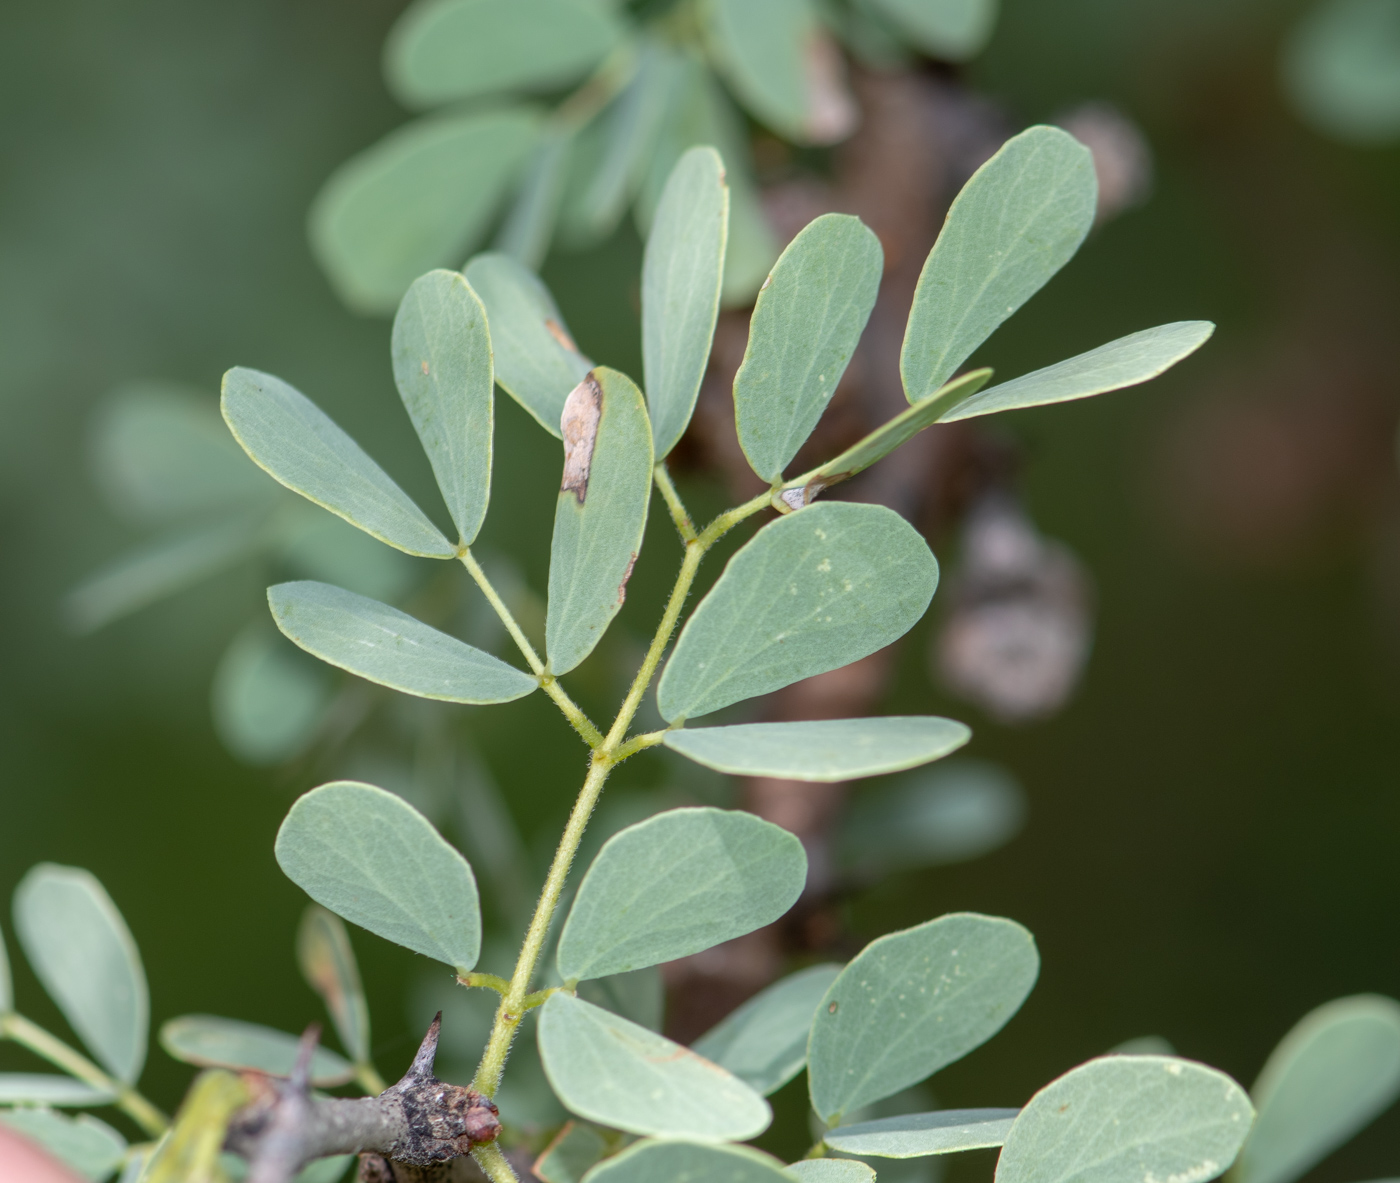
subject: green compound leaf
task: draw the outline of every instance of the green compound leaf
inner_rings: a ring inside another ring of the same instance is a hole
[[[327,662],[366,679],[418,697],[470,704],[502,703],[522,697],[538,688],[538,680],[493,656],[441,632],[385,604],[321,582],[301,581],[275,585],[267,590],[269,606],[278,628],[299,647]]]
[[[886,423],[833,459],[813,470],[779,492],[773,500],[774,507],[784,512],[810,504],[822,491],[855,475],[882,459],[922,430],[936,422],[952,407],[974,394],[990,380],[993,370],[985,368],[961,375]]]
[[[215,727],[223,743],[240,759],[257,767],[275,764],[300,754],[314,741],[332,702],[331,679],[324,667],[304,656],[258,619],[239,632],[227,648],[216,669],[211,698]]]
[[[297,933],[296,948],[298,963],[304,977],[325,1003],[342,1044],[358,1064],[370,1059],[370,1017],[356,960],[347,931],[340,917],[313,903],[304,912]]]
[[[120,1081],[129,1084],[136,1082],[145,1060],[149,1017],[149,992],[137,947],[118,909],[95,877],[85,870],[42,862],[30,870],[17,886],[12,904],[17,936],[37,977],[77,1034],[105,1068]]]
[[[574,81],[597,64],[618,41],[622,26],[602,5],[581,0],[418,0],[398,19],[385,45],[385,73],[391,90],[405,105],[422,108],[498,92],[524,89],[551,90]]]
[[[808,1039],[818,1004],[843,967],[824,963],[792,974],[755,995],[692,1044],[692,1050],[733,1073],[763,1095],[769,1095],[796,1076],[806,1064]]]
[[[642,286],[642,335],[645,383],[657,458],[664,458],[684,432],[692,414],[709,357],[718,312],[725,257],[729,209],[729,193],[720,156],[712,147],[694,147],[684,153],[672,170],[659,200],[644,254]]]
[[[196,1066],[254,1070],[282,1077],[290,1076],[297,1061],[299,1041],[297,1036],[257,1024],[209,1015],[187,1015],[170,1020],[161,1027],[160,1044],[173,1059]],[[332,1087],[353,1080],[354,1068],[346,1059],[327,1049],[317,1046],[311,1063],[312,1083],[319,1087]]]
[[[593,650],[624,602],[627,583],[641,547],[650,500],[653,460],[651,427],[642,393],[625,374],[599,366],[569,394],[561,418],[564,446],[564,469],[557,501],[550,561],[546,626],[546,648],[551,672],[558,675],[573,669]]]
[[[1023,1002],[1038,975],[1039,959],[1031,934],[1011,920],[959,912],[874,940],[846,968],[827,993],[817,1011],[809,1051],[809,1082],[813,1108],[827,1121],[913,1085],[967,1054],[1001,1029]]]
[[[839,55],[828,42],[825,31],[809,0],[770,0],[758,5],[746,0],[710,0],[708,7],[708,39],[712,57],[745,107],[758,119],[786,139],[799,143],[830,143],[845,137],[854,122],[854,113],[840,74]]]
[[[236,510],[266,502],[277,492],[231,440],[218,414],[214,401],[206,392],[166,383],[144,381],[117,388],[99,410],[91,447],[96,479],[115,509],[136,523],[158,523],[223,509]]]
[[[127,1142],[117,1131],[98,1119],[86,1114],[71,1118],[48,1109],[26,1109],[0,1111],[0,1122],[35,1142],[82,1177],[97,1183],[110,1177],[122,1163],[127,1151]]]
[[[74,1106],[99,1106],[115,1101],[115,1095],[70,1077],[51,1073],[0,1073],[0,1105],[26,1104],[57,1107]]]
[[[557,960],[560,976],[568,981],[625,972],[695,953],[756,929],[779,918],[795,903],[806,881],[806,858],[799,840],[788,831],[741,811],[726,811],[707,807],[671,810],[621,831],[605,843],[582,881],[559,941]]]
[[[1204,1182],[1217,1176],[1231,1164],[1248,1132],[1254,1113],[1243,1090],[1225,1074],[1197,1063],[1172,1057],[1119,1055],[1089,1061],[1049,1084],[1033,1097],[1013,1124],[996,1167],[996,1183],[1118,1183],[1125,1178]]]
[[[386,939],[465,972],[475,965],[480,948],[481,924],[477,886],[470,866],[415,809],[394,795],[367,784],[339,780],[304,794],[293,806],[278,833],[274,852],[281,867],[312,899],[346,919]]]
[[[770,483],[780,481],[784,469],[813,431],[846,369],[874,305],[883,269],[883,253],[877,236],[856,217],[828,213],[809,223],[784,251],[761,290],[750,323],[748,346],[733,385],[738,441],[755,472]]]
[[[902,1159],[1002,1146],[1019,1111],[1015,1109],[972,1109],[942,1111],[904,1115],[853,1124],[828,1131],[823,1137],[827,1145],[840,1152],[854,1155]]]
[[[1234,1183],[1292,1183],[1392,1104],[1400,1092],[1400,1004],[1384,996],[1360,995],[1331,1001],[1308,1013],[1283,1039],[1268,1059],[1252,1091],[1259,1115],[1233,1175]]]
[[[189,587],[255,554],[262,545],[262,522],[254,516],[195,526],[154,540],[123,555],[84,580],[64,598],[64,613],[71,628],[78,633],[89,633]]]
[[[458,265],[483,237],[504,194],[534,150],[541,133],[541,117],[531,109],[516,107],[477,113],[426,118],[404,126],[340,166],[318,194],[309,216],[312,250],[342,298],[357,311],[390,315],[414,279],[433,268]]]
[[[1039,406],[1080,399],[1145,382],[1161,374],[1200,347],[1212,335],[1215,326],[1211,322],[1189,321],[1164,325],[1135,333],[1070,359],[976,393],[964,399],[940,416],[939,422],[950,422],[1008,410]]]
[[[972,176],[953,203],[943,228],[924,265],[915,294],[901,353],[901,375],[909,402],[919,402],[944,384],[960,364],[1073,256],[1094,222],[1097,203],[1097,183],[1090,151],[1062,129],[1037,125],[1012,138]]]
[[[391,349],[396,385],[434,471],[436,479],[464,546],[474,542],[487,512],[491,480],[494,384],[491,345],[484,306],[460,272],[437,270],[417,278],[404,297],[394,322]]]
[[[561,414],[568,395],[594,364],[578,350],[550,293],[538,277],[513,258],[498,252],[477,255],[465,266],[465,276],[487,309],[494,355],[496,381],[549,432],[559,439]]]
[[[823,1158],[803,1160],[786,1167],[784,1173],[805,1183],[874,1183],[877,1175],[872,1168],[864,1163],[848,1159]]]
[[[990,38],[996,22],[999,0],[869,0],[872,5],[891,20],[913,44],[931,56],[948,61],[965,61],[980,52]]]
[[[811,782],[839,782],[908,769],[944,757],[967,743],[972,733],[964,724],[940,717],[887,717],[871,718],[748,724],[667,732],[664,744],[702,765],[733,775],[764,776]]]
[[[670,722],[698,717],[743,699],[770,692],[804,678],[846,665],[891,643],[910,629],[925,612],[938,580],[938,565],[923,538],[895,512],[876,505],[832,502],[818,504],[768,524],[730,560],[723,573],[686,624],[657,688],[659,712]]]
[[[608,1148],[605,1138],[595,1127],[585,1122],[568,1121],[532,1165],[531,1172],[542,1183],[580,1183],[587,1170],[603,1158]]]
[[[779,1161],[762,1152],[743,1145],[708,1145],[684,1141],[643,1141],[602,1162],[585,1176],[585,1183],[657,1183],[663,1179],[672,1183],[791,1183],[791,1178],[783,1169]]]
[[[1281,63],[1284,85],[1298,113],[1317,131],[1346,143],[1383,145],[1400,137],[1400,0],[1328,0],[1310,7],[1287,41]]]
[[[222,402],[224,418],[236,439],[253,460],[284,485],[382,541],[415,556],[454,558],[456,550],[399,486],[352,439],[308,398],[278,377],[237,366],[224,375]]]
[[[983,855],[1009,841],[1022,827],[1026,812],[1025,792],[1004,768],[980,760],[957,759],[853,796],[837,829],[837,858],[841,866],[866,874],[884,876],[896,871],[960,862]]]
[[[766,1101],[740,1080],[670,1040],[563,992],[551,995],[541,1011],[538,1034],[540,1053],[548,1081],[565,1107],[580,1117],[636,1134],[686,1137],[709,1141],[742,1140],[756,1136],[770,1125],[771,1111]]]

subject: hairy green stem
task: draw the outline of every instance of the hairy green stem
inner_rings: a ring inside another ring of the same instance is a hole
[[[0,1016],[0,1035],[22,1045],[74,1077],[115,1097],[117,1106],[153,1137],[161,1137],[169,1127],[169,1119],[133,1087],[116,1080],[80,1053],[41,1027],[17,1013],[11,1012]]]
[[[496,1141],[474,1147],[471,1153],[473,1158],[492,1183],[518,1183],[517,1176]]]
[[[547,671],[546,666],[504,602],[468,548],[463,548],[458,557],[481,590],[514,641],[546,693],[554,700],[570,723],[590,747],[597,747],[602,741],[602,734],[558,683],[557,679]]]
[[[671,479],[664,460],[657,462],[654,468],[654,477],[656,485],[666,505],[683,543],[688,544],[696,539],[696,531],[692,520],[679,496]]]
[[[687,541],[685,556],[663,615],[646,655],[607,735],[594,746],[587,775],[559,843],[507,989],[501,1002],[472,1087],[487,1097],[495,1096],[516,1031],[527,1010],[542,1003],[551,991],[529,992],[529,987],[582,837],[612,767],[636,752],[660,742],[666,732],[652,732],[626,740],[626,734],[672,636],[703,556],[729,529],[768,506],[768,491],[716,518],[705,530]],[[472,1155],[494,1183],[515,1183],[515,1174],[495,1144],[476,1148]],[[473,564],[467,567],[486,591],[488,585]]]
[[[510,983],[505,979],[497,975],[478,972],[472,972],[464,974],[459,974],[457,979],[460,985],[470,988],[485,988],[493,990],[500,994],[504,995],[508,992]]]

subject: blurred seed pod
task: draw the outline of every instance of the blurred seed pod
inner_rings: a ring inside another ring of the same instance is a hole
[[[930,651],[930,668],[952,692],[979,705],[1004,723],[1026,722],[1053,714],[1067,701],[1080,676],[1092,639],[1092,591],[1089,578],[1076,558],[1061,544],[1042,538],[1013,497],[1000,490],[983,496],[966,517],[959,566],[950,583],[950,607]]]
[[[1055,122],[1089,148],[1093,159],[1099,188],[1096,222],[1101,224],[1146,201],[1151,193],[1153,181],[1153,162],[1151,148],[1144,134],[1137,124],[1112,105],[1104,102],[1089,102],[1066,113]]]

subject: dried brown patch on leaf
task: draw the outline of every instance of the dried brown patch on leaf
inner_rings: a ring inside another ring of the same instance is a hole
[[[625,601],[627,583],[630,579],[634,569],[638,555],[635,551],[630,554],[629,562],[624,573],[618,589],[618,597],[617,602],[620,607]]]
[[[565,455],[561,492],[573,492],[581,506],[585,501],[592,460],[602,409],[603,396],[601,387],[591,372],[571,392],[566,400],[561,417],[561,426]]]
[[[576,353],[580,352],[571,336],[561,323],[552,318],[547,318],[544,323],[547,330],[562,347],[571,352]]]

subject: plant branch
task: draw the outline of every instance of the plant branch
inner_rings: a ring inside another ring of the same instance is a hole
[[[469,549],[465,547],[459,554],[460,560],[479,587],[514,641],[546,693],[554,700],[570,723],[591,748],[602,742],[602,734],[558,683],[557,679],[547,671],[547,667]]]
[[[169,1119],[136,1089],[115,1079],[86,1057],[41,1027],[17,1013],[11,1012],[0,1016],[0,1037],[12,1039],[76,1078],[114,1097],[116,1105],[147,1133],[158,1138],[169,1129]]]
[[[530,995],[529,987],[567,878],[588,822],[612,768],[625,757],[659,742],[662,733],[650,733],[625,744],[623,740],[676,626],[701,561],[709,548],[734,526],[768,506],[768,491],[716,518],[703,532],[686,543],[686,553],[666,608],[641,666],[606,738],[594,748],[589,770],[558,846],[519,955],[508,989],[499,1007],[472,1086],[487,1098],[496,1094],[516,1031],[531,1002],[545,992]],[[502,1156],[485,1151],[476,1160],[496,1183],[513,1183],[515,1175]]]
[[[458,974],[457,981],[462,985],[469,988],[484,988],[493,990],[503,995],[509,991],[509,981],[497,975],[479,972],[472,972],[465,974]]]
[[[652,732],[636,735],[630,738],[617,749],[614,758],[614,764],[619,764],[639,752],[662,743],[666,735],[671,729],[667,728]]]
[[[654,469],[654,477],[656,485],[670,513],[672,519],[684,545],[694,541],[697,536],[695,526],[672,481],[664,460],[656,462]]]
[[[442,1016],[437,1015],[409,1069],[401,1080],[374,1098],[328,1098],[310,1094],[309,1066],[318,1031],[313,1025],[303,1037],[297,1068],[290,1080],[278,1080],[260,1073],[244,1073],[244,1080],[254,1092],[254,1100],[234,1114],[225,1137],[225,1148],[246,1158],[251,1164],[249,1183],[286,1183],[311,1160],[336,1154],[365,1152],[419,1167],[448,1162],[497,1137],[501,1125],[494,1105],[475,1091],[439,1081],[432,1072]]]

